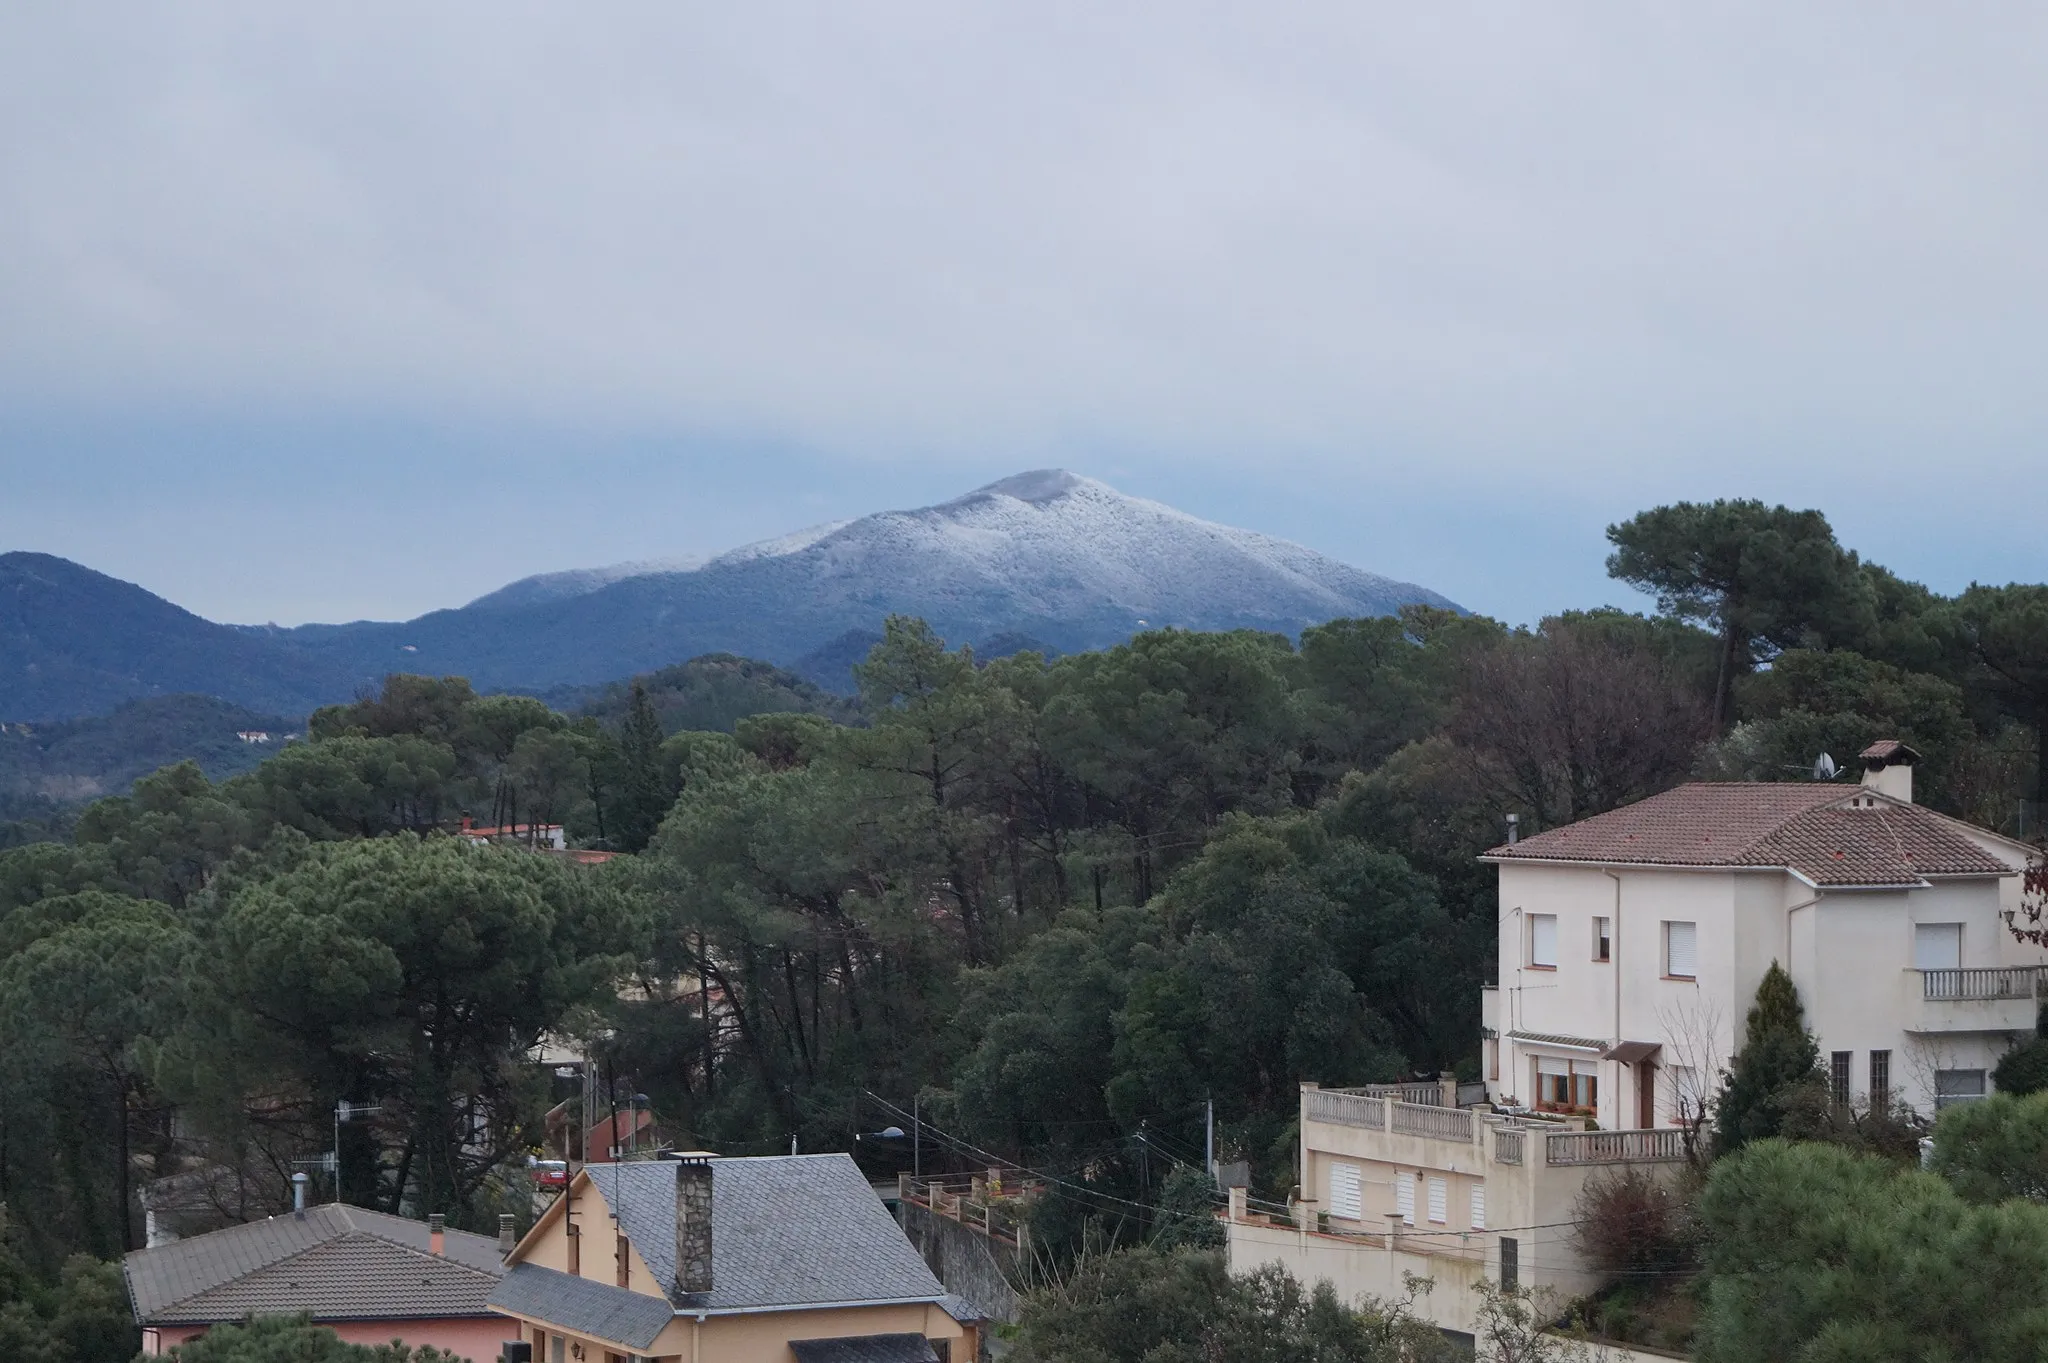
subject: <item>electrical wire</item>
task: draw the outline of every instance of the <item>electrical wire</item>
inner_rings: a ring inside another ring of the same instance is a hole
[[[1088,1199],[1117,1204],[1143,1212],[1152,1217],[1176,1216],[1199,1221],[1213,1220],[1212,1214],[1179,1211],[1123,1197],[1069,1181],[1049,1172],[1030,1168],[996,1155],[932,1124],[869,1091],[865,1091],[867,1097],[896,1116],[917,1122],[923,1130],[959,1152],[988,1161],[990,1166],[1010,1169],[1038,1180],[1044,1185],[1061,1190],[1072,1200]]]

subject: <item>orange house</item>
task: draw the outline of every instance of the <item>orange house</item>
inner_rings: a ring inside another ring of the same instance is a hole
[[[846,1154],[728,1159],[700,1153],[668,1159],[586,1166],[508,1257],[506,1275],[489,1299],[532,1347],[534,1363],[620,1363],[649,1359],[688,1363],[973,1363],[979,1349],[979,1314],[942,1287]]]

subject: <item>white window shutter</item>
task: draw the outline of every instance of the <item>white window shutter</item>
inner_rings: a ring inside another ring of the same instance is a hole
[[[1362,1219],[1361,1173],[1358,1165],[1335,1161],[1330,1170],[1330,1212],[1332,1216],[1356,1221]]]
[[[1485,1184],[1475,1184],[1470,1191],[1470,1227],[1475,1230],[1484,1230],[1486,1225],[1485,1214]]]
[[[1694,978],[1697,973],[1697,931],[1695,922],[1667,922],[1667,974],[1678,977]]]
[[[1428,1220],[1434,1224],[1447,1224],[1447,1208],[1448,1196],[1446,1179],[1431,1176],[1427,1181],[1428,1209]]]
[[[1962,925],[1958,923],[1935,923],[1915,925],[1915,968],[1921,970],[1955,969],[1960,967]]]
[[[1415,1225],[1415,1175],[1403,1172],[1396,1179],[1397,1210],[1406,1225]]]
[[[1555,915],[1540,914],[1531,916],[1531,965],[1555,967],[1557,963],[1557,921]]]

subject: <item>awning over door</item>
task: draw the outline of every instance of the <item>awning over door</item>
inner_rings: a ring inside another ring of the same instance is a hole
[[[1601,1058],[1627,1064],[1634,1064],[1656,1058],[1661,1051],[1661,1043],[1638,1041],[1624,1041],[1607,1048]]]

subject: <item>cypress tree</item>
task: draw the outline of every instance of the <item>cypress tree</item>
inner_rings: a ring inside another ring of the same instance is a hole
[[[670,802],[660,771],[660,751],[663,740],[662,727],[643,683],[637,679],[633,684],[628,710],[619,737],[621,765],[621,797],[618,803],[617,840],[622,850],[633,852],[642,851],[657,830]]]
[[[1790,976],[1774,961],[1759,984],[1756,1000],[1747,1017],[1745,1043],[1725,1077],[1715,1116],[1715,1146],[1717,1155],[1726,1155],[1750,1142],[1782,1134],[1788,1114],[1824,1101],[1826,1089],[1816,1040],[1804,1028],[1803,1009]]]

